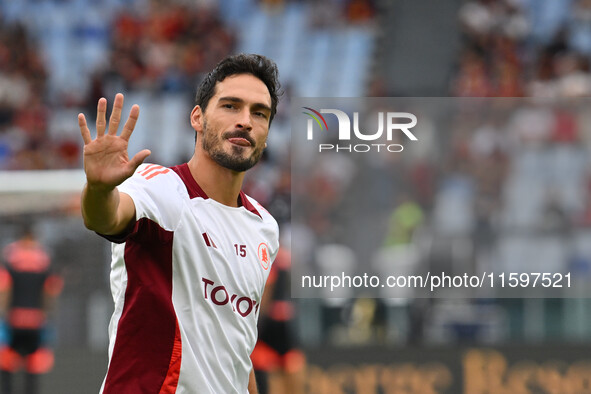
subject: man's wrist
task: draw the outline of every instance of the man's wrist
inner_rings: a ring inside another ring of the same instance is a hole
[[[116,186],[101,184],[103,183],[96,183],[87,181],[86,185],[87,191],[92,193],[95,194],[105,194],[105,195],[109,194],[114,190],[116,189]]]

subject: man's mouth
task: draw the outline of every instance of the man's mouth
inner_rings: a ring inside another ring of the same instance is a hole
[[[247,139],[239,137],[232,137],[227,140],[233,144],[246,147],[251,146],[251,143]]]

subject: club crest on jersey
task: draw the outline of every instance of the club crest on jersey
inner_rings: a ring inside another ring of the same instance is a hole
[[[267,271],[270,265],[270,257],[268,247],[266,243],[260,243],[258,247],[258,257],[262,267]]]

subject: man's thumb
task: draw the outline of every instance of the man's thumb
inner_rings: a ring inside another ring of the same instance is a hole
[[[136,154],[129,162],[129,165],[132,170],[132,174],[143,162],[151,153],[151,151],[147,149],[144,149]]]

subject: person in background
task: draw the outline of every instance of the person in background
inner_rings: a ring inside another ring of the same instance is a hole
[[[31,227],[27,225],[18,240],[6,246],[3,251],[0,272],[0,312],[5,320],[6,342],[0,347],[1,394],[9,394],[13,392],[13,375],[24,367],[26,372],[25,387],[25,394],[34,394],[39,392],[39,375],[49,372],[53,366],[54,360],[53,352],[46,344],[46,332],[48,317],[54,307],[56,299],[63,287],[63,281],[61,277],[52,272],[49,254],[36,239]]]
[[[304,393],[304,377],[306,362],[305,354],[297,347],[295,336],[292,329],[296,315],[290,295],[290,283],[291,255],[289,250],[282,247],[279,251],[267,281],[261,304],[261,314],[259,322],[259,338],[251,357],[260,394],[276,393],[293,394]]]

